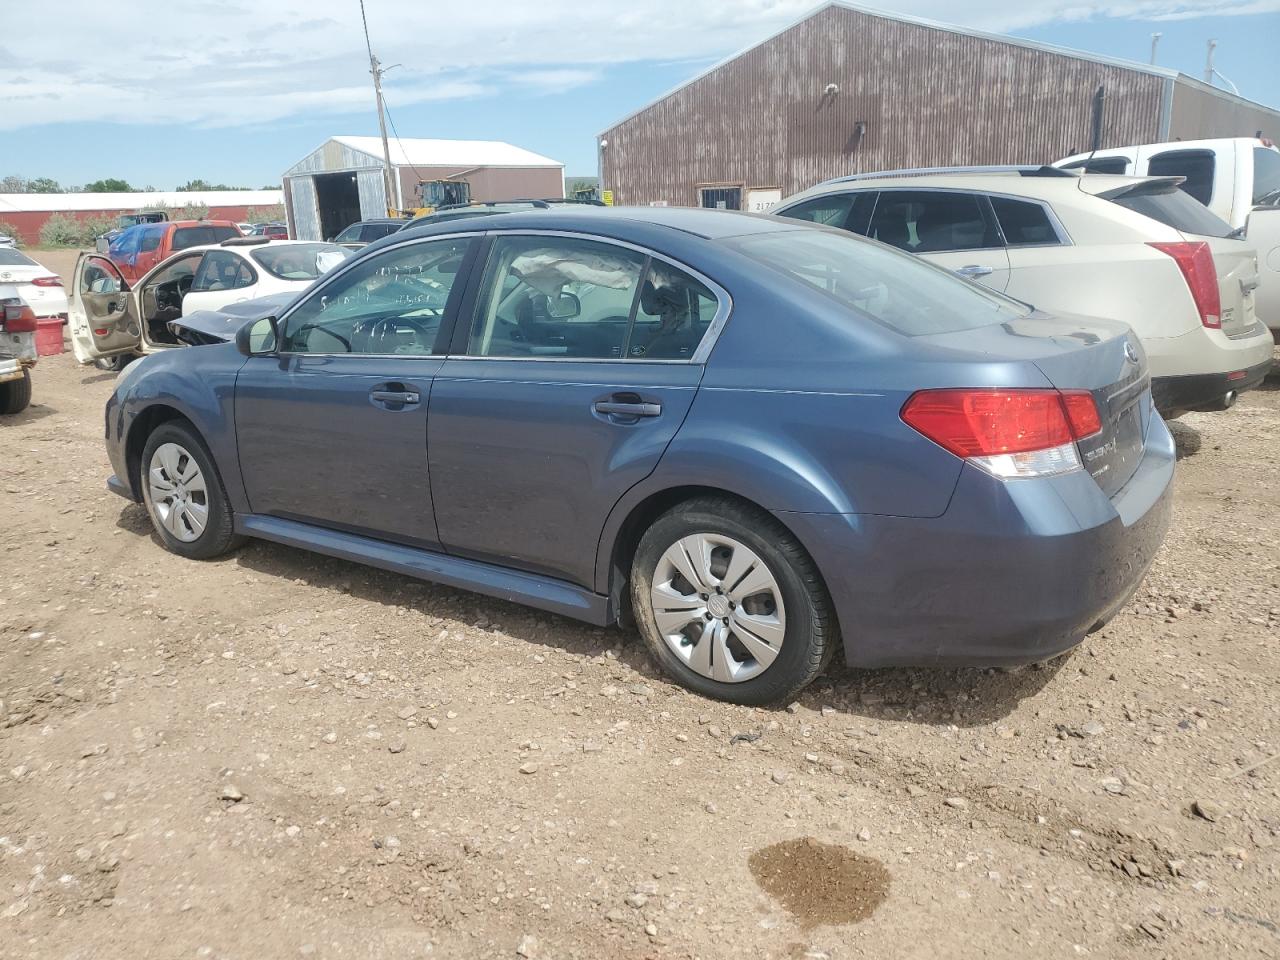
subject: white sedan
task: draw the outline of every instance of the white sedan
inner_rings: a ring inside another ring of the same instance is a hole
[[[77,264],[72,285],[69,324],[75,355],[80,362],[150,353],[180,345],[168,323],[196,310],[208,310],[272,295],[301,293],[323,274],[354,254],[343,246],[330,243],[246,237],[229,239],[220,244],[187,248],[161,262],[130,286],[114,263],[99,253],[82,254]]]
[[[50,270],[13,247],[0,247],[0,283],[14,284],[22,300],[32,308],[38,318],[56,317],[67,318],[68,303],[61,279]]]

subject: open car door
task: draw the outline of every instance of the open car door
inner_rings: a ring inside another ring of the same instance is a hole
[[[99,359],[137,351],[141,345],[140,325],[138,321],[136,301],[118,268],[105,256],[85,253],[80,256],[75,269],[69,308],[69,326],[74,354],[80,363],[87,364]]]

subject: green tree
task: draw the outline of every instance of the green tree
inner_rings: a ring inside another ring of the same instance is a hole
[[[13,239],[16,246],[21,247],[25,246],[22,236],[17,227],[10,223],[4,221],[0,221],[0,236],[7,236]]]
[[[129,183],[125,180],[117,178],[105,178],[86,184],[83,188],[85,192],[131,192],[132,188]]]
[[[56,180],[46,177],[38,177],[27,182],[27,191],[31,193],[51,194],[64,192],[62,187]]]
[[[245,221],[252,224],[267,223],[284,223],[286,218],[284,204],[271,205],[273,206],[247,208]]]
[[[175,189],[179,192],[213,191],[246,190],[250,188],[239,186],[234,186],[223,183],[211,183],[203,179],[196,178],[188,181],[186,184],[179,186]]]
[[[15,175],[10,175],[0,179],[0,193],[23,193],[27,192],[27,182],[25,178]]]

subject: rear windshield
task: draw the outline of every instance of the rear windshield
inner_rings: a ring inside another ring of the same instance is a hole
[[[0,247],[0,266],[37,266],[37,263],[15,249]]]
[[[1233,232],[1231,226],[1190,195],[1175,187],[1166,187],[1158,190],[1130,190],[1109,198],[1120,206],[1186,233],[1210,237],[1227,237]]]
[[[283,244],[279,246],[268,246],[252,250],[250,255],[255,262],[272,275],[281,279],[306,281],[313,280],[354,254],[350,250],[337,244],[325,243],[308,243],[304,244]]]
[[[219,243],[224,240],[239,237],[239,230],[233,226],[202,225],[198,226],[175,228],[172,240],[172,250],[177,251],[200,245],[206,245]]]
[[[900,333],[915,336],[962,331],[1026,316],[1029,310],[1021,304],[1001,296],[916,257],[835,230],[809,229],[746,236],[724,241],[729,246],[764,265],[815,288],[841,304],[869,316]]]

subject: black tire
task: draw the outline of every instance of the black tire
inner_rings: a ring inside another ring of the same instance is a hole
[[[632,605],[637,626],[652,656],[677,683],[701,695],[744,705],[766,705],[790,700],[824,671],[839,643],[839,631],[828,591],[811,557],[785,527],[768,514],[732,498],[711,496],[684,502],[656,519],[642,537],[634,557],[630,581]],[[779,588],[786,613],[785,633],[776,659],[759,674],[741,682],[723,682],[696,672],[673,651],[657,626],[650,597],[654,576],[664,552],[679,540],[697,532],[730,537],[749,548],[765,563]]]
[[[98,359],[94,361],[94,366],[98,369],[109,371],[120,371],[124,369],[132,362],[138,358],[137,354],[129,353]]]
[[[143,498],[154,528],[167,550],[190,559],[211,559],[222,555],[239,546],[244,538],[234,533],[233,511],[215,463],[204,442],[192,425],[186,420],[171,420],[161,424],[148,437],[142,456],[140,476]],[[194,540],[184,541],[173,535],[164,525],[153,502],[148,476],[156,449],[167,443],[177,444],[194,460],[205,480],[205,504],[208,509],[207,521],[202,532]]]
[[[13,415],[21,412],[29,406],[32,396],[32,382],[30,370],[24,367],[22,379],[0,383],[0,415]]]

